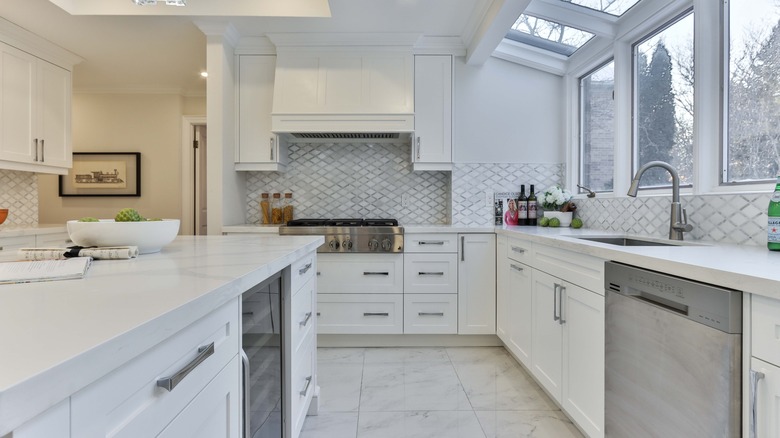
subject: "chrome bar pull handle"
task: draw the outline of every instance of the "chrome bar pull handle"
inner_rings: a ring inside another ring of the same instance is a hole
[[[416,150],[417,160],[420,160],[421,158],[421,139],[418,135],[416,138]]]
[[[418,316],[444,316],[444,312],[418,312]]]
[[[310,262],[303,267],[304,268],[299,269],[299,275],[302,275],[306,273],[312,266],[312,262]]]
[[[34,138],[35,150],[35,156],[34,161],[38,162],[39,161],[38,154],[38,144],[39,142],[37,138],[35,140]]]
[[[419,240],[418,245],[444,245],[445,242],[443,241],[420,241]]]
[[[206,346],[199,347],[197,356],[180,370],[171,376],[157,380],[157,386],[164,388],[169,391],[171,391],[192,371],[214,353],[214,342],[213,342]]]
[[[274,142],[274,138],[272,137],[268,140],[270,140],[270,160],[273,161],[274,161],[274,151],[275,147]]]
[[[510,267],[514,270],[519,271],[517,272],[522,272],[524,270],[523,268],[518,266],[514,264],[511,264]]]
[[[304,388],[300,391],[300,395],[305,397],[307,394],[312,380],[312,376],[310,376],[305,379],[306,381]]]
[[[41,139],[41,160],[39,161],[44,162],[45,160],[45,148],[44,139]]]
[[[304,320],[299,323],[300,326],[306,326],[311,318],[312,316],[312,312],[307,312]]]
[[[558,301],[559,311],[558,309],[559,317],[559,324],[562,325],[566,322],[563,315],[564,307],[564,296],[566,289],[567,288],[563,285],[559,285],[559,297]]]
[[[366,316],[385,316],[385,317],[389,316],[389,313],[387,312],[364,312],[363,315]]]
[[[443,276],[444,274],[444,272],[418,272],[418,275],[421,276]]]
[[[244,390],[242,395],[243,413],[243,423],[244,437],[250,437],[250,391],[251,387],[250,382],[250,364],[248,356],[242,348],[240,352],[242,362],[243,380],[243,386]]]
[[[750,413],[749,438],[757,438],[757,423],[758,419],[757,410],[757,399],[758,381],[764,378],[766,374],[750,369]]]
[[[461,261],[465,261],[465,236],[461,236]]]
[[[366,271],[362,273],[365,276],[389,276],[389,272],[378,272]]]
[[[518,254],[522,254],[526,251],[524,250],[526,249],[515,246],[512,246],[511,248],[513,252],[520,253]]]
[[[558,321],[561,319],[560,318],[557,312],[558,312],[558,293],[560,285],[556,283],[554,283],[553,300],[554,298],[553,313],[553,317],[554,321]]]

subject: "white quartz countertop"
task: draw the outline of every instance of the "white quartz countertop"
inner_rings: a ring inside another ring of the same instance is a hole
[[[473,226],[451,225],[419,224],[400,224],[404,229],[404,233],[493,233],[495,229],[493,226]],[[223,226],[222,233],[252,233],[259,234],[263,233],[278,234],[278,225],[272,225],[245,224],[239,225]]]
[[[185,327],[323,244],[321,236],[180,236],[159,253],[142,255],[133,260],[95,260],[84,279],[9,285],[0,285],[0,437],[5,434]],[[2,260],[13,259],[10,254]]]
[[[65,224],[36,224],[20,225],[4,224],[0,226],[0,238],[33,235],[51,234],[68,232]]]
[[[274,234],[278,235],[279,225],[271,225],[249,224],[244,224],[242,225],[237,225],[223,226],[221,231],[225,234],[232,233],[243,233],[266,234]]]
[[[684,246],[646,246],[626,247],[577,239],[586,236],[623,236],[627,234],[596,230],[510,226],[495,228],[498,234],[518,237],[542,244],[593,256],[606,260],[611,260],[690,279],[774,298],[780,299],[780,252],[769,251],[763,246],[722,244],[706,242],[683,242]],[[652,239],[662,241],[666,239]]]

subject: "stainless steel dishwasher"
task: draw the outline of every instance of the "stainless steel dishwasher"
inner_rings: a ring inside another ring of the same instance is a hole
[[[614,262],[606,262],[605,271],[606,300],[605,367],[605,436],[615,438],[652,437],[741,437],[741,396],[742,292],[714,286]]]

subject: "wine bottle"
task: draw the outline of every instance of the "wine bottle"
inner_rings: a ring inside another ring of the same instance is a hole
[[[521,191],[519,196],[517,200],[518,218],[518,225],[524,226],[528,224],[528,199],[525,194],[525,185],[521,185]]]
[[[536,196],[534,192],[534,186],[532,183],[530,186],[530,191],[527,200],[527,225],[533,226],[537,226],[537,200]]]
[[[768,234],[767,245],[769,250],[776,251],[780,251],[780,174],[777,178],[776,186],[768,207]]]

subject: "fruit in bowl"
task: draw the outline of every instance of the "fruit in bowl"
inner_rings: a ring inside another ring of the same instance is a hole
[[[174,240],[179,231],[180,223],[179,219],[163,219],[149,220],[143,219],[134,209],[135,215],[126,211],[126,217],[131,217],[138,220],[121,221],[118,214],[115,219],[98,219],[90,217],[67,221],[67,230],[71,240],[77,245],[86,247],[91,246],[105,247],[110,246],[137,246],[141,254],[159,252],[163,247]]]

